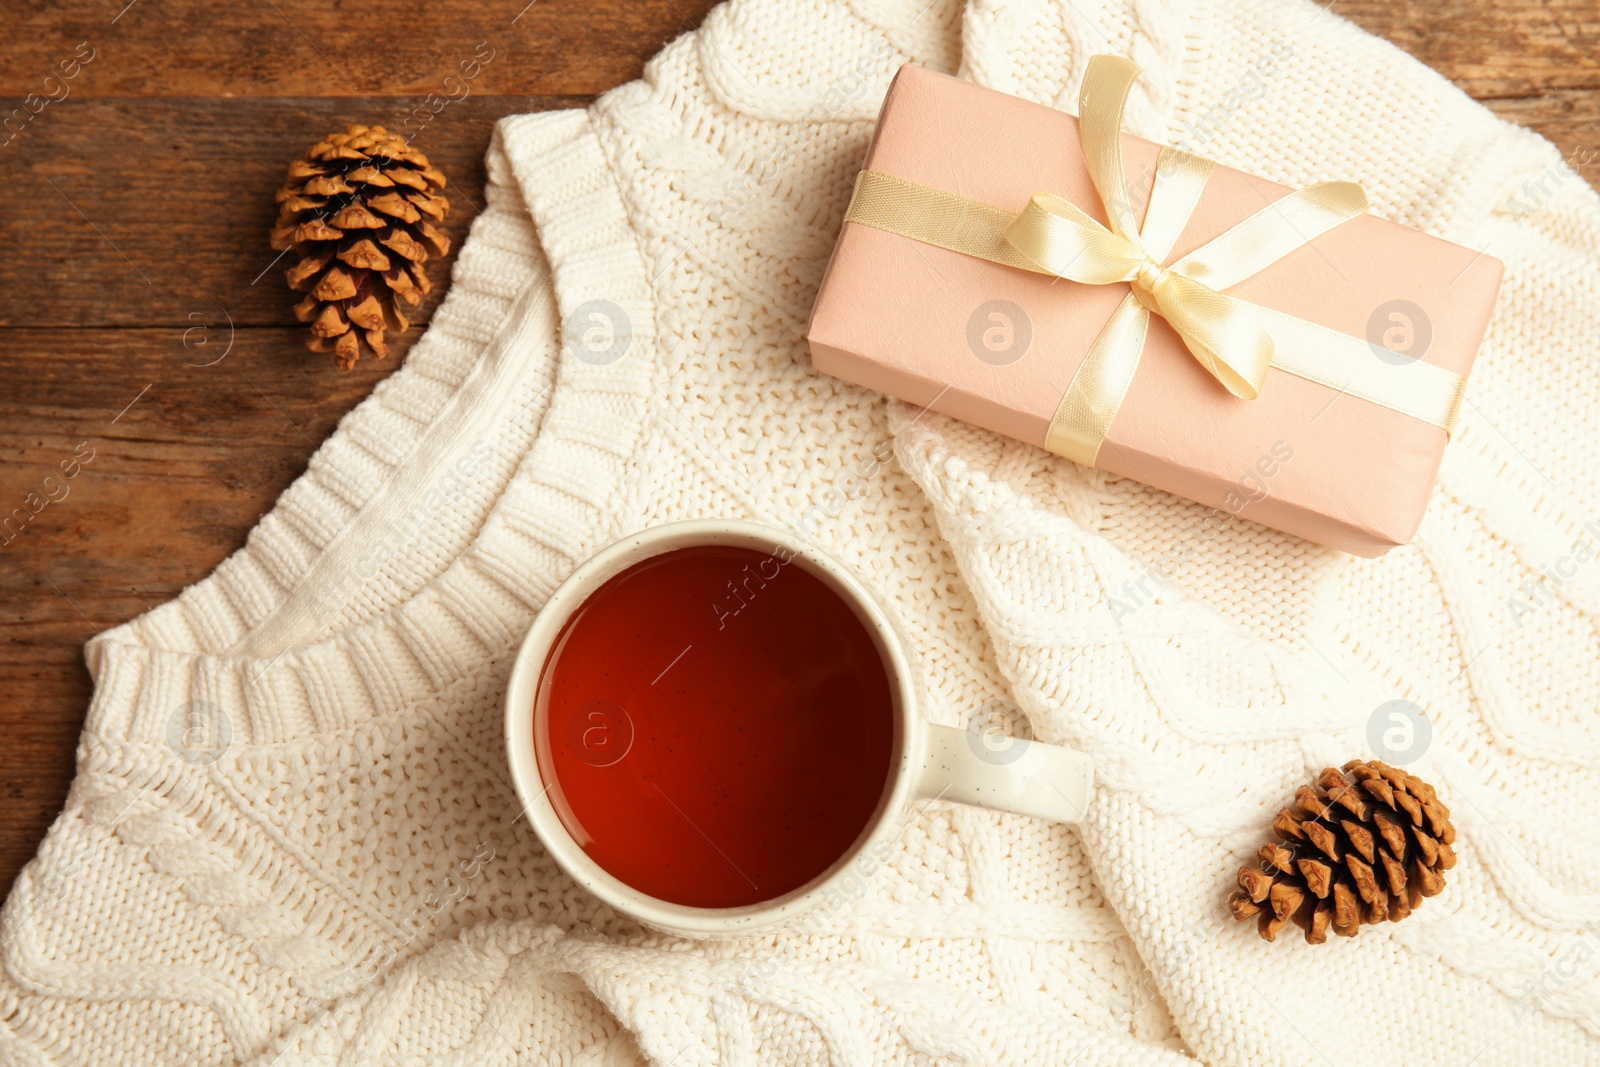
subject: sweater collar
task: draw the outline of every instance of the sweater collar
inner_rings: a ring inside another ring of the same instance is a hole
[[[607,537],[606,517],[641,438],[656,360],[655,319],[648,272],[611,165],[586,111],[518,116],[501,122],[490,152],[490,199],[520,191],[544,258],[509,302],[494,248],[531,239],[516,213],[487,211],[474,225],[478,269],[457,268],[449,297],[402,367],[349,414],[238,552],[179,598],[93,640],[85,652],[97,686],[85,730],[128,741],[173,743],[197,708],[235,744],[270,744],[342,728],[422,701],[510,652],[553,587]],[[450,506],[452,484],[470,479],[495,448],[526,449],[474,538],[420,589],[394,606],[360,613],[351,606],[378,574],[428,547],[429,527],[411,525],[419,509]]]

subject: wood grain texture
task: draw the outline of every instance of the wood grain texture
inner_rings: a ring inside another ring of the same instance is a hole
[[[391,123],[399,113],[395,100],[377,97],[232,99],[183,98],[74,100],[71,112],[42,113],[36,129],[27,130],[26,163],[8,173],[8,192],[34,210],[0,215],[0,247],[28,250],[25,256],[0,257],[0,326],[173,327],[188,328],[191,314],[239,326],[294,325],[281,270],[295,261],[270,250],[265,237],[277,214],[272,195],[283,180],[287,163],[324,135],[354,122]],[[443,228],[457,246],[482,202],[484,152],[495,121],[505,114],[583,105],[587,97],[469,95],[432,116],[411,142],[451,179],[444,193],[453,206]],[[447,263],[429,267],[436,284],[447,279]],[[438,284],[422,311],[430,314],[445,288]]]
[[[258,3],[220,4],[200,0],[66,0],[7,15],[5,40],[0,45],[0,92],[13,97],[37,90],[43,79],[85,44],[95,55],[72,82],[74,91],[101,97],[421,96],[434,91],[485,41],[497,54],[479,79],[485,93],[518,95],[595,95],[638,76],[644,62],[669,40],[695,27],[712,5],[704,0],[431,0],[425,5],[379,0],[348,0],[333,4],[304,0],[264,0]]]
[[[1365,29],[1392,42],[1441,73],[1506,120],[1532,128],[1554,142],[1574,165],[1600,153],[1600,67],[1594,59],[1600,46],[1600,3],[1595,0],[1434,0],[1397,3],[1392,0],[1335,0],[1332,10]]]
[[[577,105],[637,75],[650,54],[706,16],[711,0],[435,1],[426,6],[351,0],[332,6],[297,0],[218,6],[189,0],[71,0],[13,6],[0,47],[0,122],[84,43],[94,54],[68,83],[70,95],[0,133],[6,204],[0,217],[0,516],[21,503],[83,445],[94,457],[0,554],[0,737],[0,890],[7,889],[64,802],[90,684],[80,653],[84,640],[170,598],[232,553],[341,417],[398,363],[364,363],[347,375],[304,350],[266,240],[272,193],[288,160],[321,135],[351,122],[393,121],[419,105],[484,44],[495,51],[470,92],[426,123],[415,142],[452,177],[450,231],[459,241],[482,199],[482,156],[494,119],[509,113]],[[1333,10],[1410,51],[1506,117],[1548,135],[1568,156],[1600,142],[1600,4],[1593,0],[1342,0]]]
[[[1469,94],[1485,102],[1509,98],[1534,98],[1564,91],[1600,89],[1600,69],[1593,60],[1600,42],[1600,7],[1591,0],[1432,0],[1428,2],[1396,3],[1391,0],[1336,0],[1332,11],[1395,44],[1448,77]]]

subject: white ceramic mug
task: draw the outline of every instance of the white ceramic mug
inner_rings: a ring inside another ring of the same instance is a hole
[[[552,594],[525,638],[512,672],[506,697],[505,736],[511,775],[526,817],[556,862],[573,880],[613,908],[650,927],[687,937],[733,936],[792,922],[839,894],[846,879],[859,876],[863,858],[884,856],[903,814],[915,798],[940,799],[1068,823],[1082,819],[1092,787],[1092,763],[1087,755],[1057,746],[1022,740],[998,755],[971,731],[930,724],[920,716],[921,684],[910,648],[871,589],[840,562],[789,532],[743,521],[703,520],[662,525],[622,539],[584,563]],[[535,755],[534,710],[536,691],[554,641],[575,611],[606,581],[646,559],[682,548],[711,545],[744,547],[770,553],[783,549],[852,608],[875,641],[890,683],[895,728],[890,771],[874,815],[853,844],[827,870],[807,884],[774,899],[740,907],[709,908],[680,905],[649,896],[611,875],[584,852],[560,820]]]

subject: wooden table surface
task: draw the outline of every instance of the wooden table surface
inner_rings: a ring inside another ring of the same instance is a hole
[[[413,141],[451,176],[449,232],[458,244],[482,199],[483,155],[494,120],[506,114],[577,106],[638,75],[646,58],[705,16],[709,0],[434,0],[430,2],[256,0],[221,6],[189,0],[67,0],[49,5],[11,4],[0,52],[0,115],[55,95],[30,121],[0,130],[0,384],[0,514],[61,491],[0,549],[0,889],[4,894],[64,803],[90,687],[80,648],[87,639],[170,598],[231,554],[342,416],[397,364],[397,357],[344,374],[306,349],[266,236],[274,215],[272,196],[288,160],[322,135],[354,122],[396,124],[431,93],[460,95],[459,82],[443,83],[462,59],[493,53],[469,91],[430,119]],[[1547,135],[1577,164],[1600,142],[1600,71],[1589,59],[1600,42],[1600,0],[1335,0],[1334,11],[1406,49],[1506,117]],[[69,482],[43,482],[85,442],[94,460]],[[65,60],[75,77],[45,83]],[[400,358],[419,329],[394,346]]]

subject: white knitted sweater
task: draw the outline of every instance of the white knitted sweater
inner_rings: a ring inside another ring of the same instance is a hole
[[[451,294],[405,365],[346,419],[237,555],[181,597],[89,645],[95,688],[68,806],[6,902],[0,982],[0,1062],[9,1065],[968,1063],[1510,1064],[1600,1062],[1600,898],[1597,542],[1600,380],[1600,201],[1541,139],[1496,120],[1423,67],[1302,0],[735,0],[590,110],[507,118],[490,150],[488,201],[460,255]],[[1376,212],[1502,257],[1508,281],[1417,544],[1370,562],[1312,546],[816,375],[801,336],[880,98],[896,66],[914,60],[1034,99],[1069,107],[1088,56],[1108,49],[1145,67],[1129,113],[1134,131],[1294,185],[1338,177],[1364,182]],[[677,518],[734,515],[801,528],[880,587],[918,650],[935,722],[997,715],[1095,755],[1101,785],[1081,830],[938,803],[920,807],[854,902],[812,931],[709,944],[676,941],[623,922],[562,877],[519,819],[499,739],[500,700],[512,651],[543,599],[579,560],[626,532]],[[1295,786],[1324,766],[1366,753],[1373,711],[1397,698],[1425,709],[1432,743],[1411,769],[1438,784],[1462,831],[1449,888],[1407,920],[1313,948],[1290,933],[1271,946],[1220,911],[1229,884]]]

